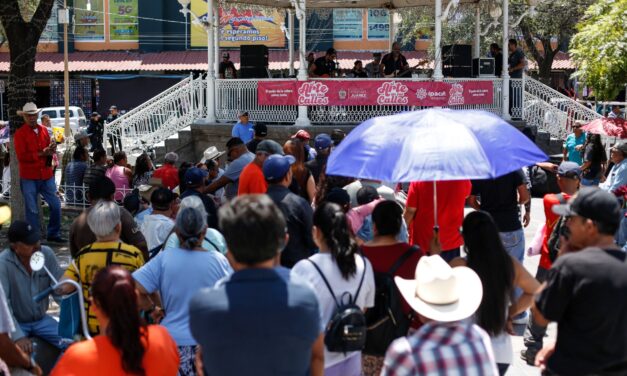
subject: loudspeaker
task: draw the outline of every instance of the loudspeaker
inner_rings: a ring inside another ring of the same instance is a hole
[[[472,64],[472,45],[447,45],[442,47],[442,60],[444,66],[450,65],[451,66],[465,66],[470,67]]]
[[[268,67],[269,61],[269,56],[268,47],[264,45],[240,45],[240,67],[257,67],[264,68]]]
[[[472,77],[472,68],[469,66],[451,66],[443,68],[443,74],[445,77],[464,78],[468,77]]]
[[[495,76],[495,58],[474,58],[472,66],[472,73],[473,77],[491,76]]]
[[[251,78],[270,78],[268,69],[265,67],[249,67],[241,66],[238,78],[244,78],[242,79]]]

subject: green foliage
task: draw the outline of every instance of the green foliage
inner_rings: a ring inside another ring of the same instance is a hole
[[[17,0],[21,11],[21,15],[23,19],[27,22],[31,19],[39,3],[39,0]],[[6,42],[6,37],[4,28],[0,23],[0,46]]]
[[[586,11],[583,21],[578,25],[579,32],[573,38],[570,45],[571,55],[578,67],[577,75],[587,84],[593,88],[597,99],[604,100],[613,100],[621,89],[627,84],[627,0],[599,0]]]

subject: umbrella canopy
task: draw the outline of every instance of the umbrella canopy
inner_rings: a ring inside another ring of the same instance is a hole
[[[627,138],[627,121],[621,118],[609,118],[603,117],[595,120],[583,126],[582,129],[587,132],[615,137],[623,139]]]
[[[518,130],[496,115],[483,111],[469,110],[429,109],[384,117],[379,117],[367,120],[352,131],[330,155],[327,168],[327,174],[396,182],[429,181],[496,178],[523,167],[549,159],[537,146]]]

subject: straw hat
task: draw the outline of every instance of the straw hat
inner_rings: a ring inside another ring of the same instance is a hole
[[[481,280],[473,270],[467,267],[458,267],[452,268],[438,255],[421,257],[417,266],[414,280],[408,280],[395,276],[395,283],[404,298],[414,311],[427,318],[440,322],[450,322],[462,320],[473,315],[481,303],[483,290]]]
[[[19,115],[29,115],[38,114],[41,110],[42,109],[38,109],[36,104],[31,102],[29,102],[24,105],[22,110],[18,110],[17,113]]]
[[[7,222],[11,219],[11,210],[10,206],[6,205],[4,206],[0,206],[0,225],[1,225]]]

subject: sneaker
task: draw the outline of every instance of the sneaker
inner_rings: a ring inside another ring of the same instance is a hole
[[[54,237],[48,237],[47,240],[48,242],[59,243],[67,243],[68,241],[68,240],[61,237],[61,236],[58,236]]]
[[[512,323],[516,325],[520,325],[527,324],[528,318],[528,312],[526,311],[518,315],[513,318]]]
[[[530,349],[524,349],[526,350],[521,350],[521,351],[520,355],[522,360],[524,360],[527,364],[531,366],[535,366],[535,360],[537,353],[538,352]]]

